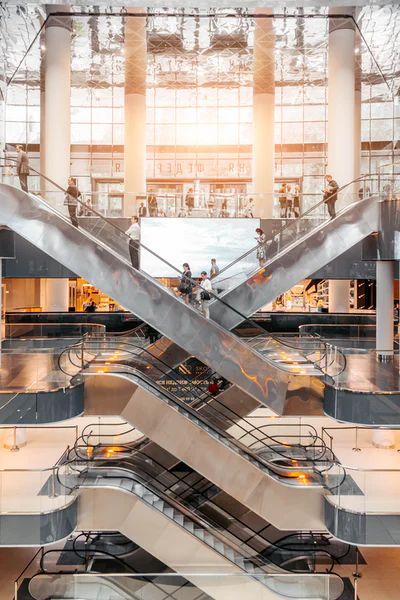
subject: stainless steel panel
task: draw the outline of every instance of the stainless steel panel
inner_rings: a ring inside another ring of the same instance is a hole
[[[243,315],[249,316],[282,293],[286,291],[303,279],[314,273],[378,229],[379,223],[379,207],[378,196],[373,196],[356,203],[340,214],[335,219],[324,223],[291,245],[249,278],[227,292],[222,296],[225,301]],[[234,311],[225,309],[222,303],[215,301],[210,304],[210,314],[212,318],[225,328],[232,329],[242,321]]]
[[[287,385],[287,377],[283,372],[271,365],[243,342],[214,322],[207,320],[193,308],[184,304],[154,279],[130,266],[128,258],[124,258],[90,233],[72,226],[68,219],[56,211],[38,196],[29,195],[14,187],[2,184],[0,188],[1,219],[4,224],[71,270],[86,279],[168,337],[233,383],[278,413],[282,411]]]

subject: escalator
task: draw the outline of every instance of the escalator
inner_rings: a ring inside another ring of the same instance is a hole
[[[210,521],[190,510],[170,494],[170,487],[158,477],[156,483],[150,478],[136,472],[135,458],[112,461],[84,459],[79,456],[69,461],[75,475],[63,482],[63,473],[58,480],[70,491],[72,486],[80,488],[80,513],[78,517],[78,528],[84,530],[94,529],[98,525],[119,531],[176,571],[180,573],[183,564],[190,573],[186,578],[213,598],[223,598],[227,590],[211,584],[197,575],[203,571],[212,572],[217,569],[234,576],[245,576],[246,598],[278,598],[282,596],[296,598],[338,598],[343,592],[343,582],[336,574],[293,573],[284,569],[240,541],[231,533],[227,536],[223,529],[216,529]],[[243,591],[239,584],[229,597],[234,598],[243,597]],[[280,552],[287,560],[294,559],[295,553],[280,548]],[[109,511],[110,501],[114,511]]]
[[[190,355],[194,355],[225,378],[279,414],[282,410],[282,399],[285,394],[292,361],[288,361],[284,369],[280,368],[268,356],[253,348],[213,321],[207,320],[198,311],[178,300],[174,294],[149,275],[131,267],[129,256],[129,239],[124,233],[84,204],[85,215],[90,211],[91,217],[85,217],[78,227],[74,227],[63,213],[62,205],[64,194],[63,190],[45,178],[48,184],[53,185],[55,191],[46,193],[46,200],[5,184],[0,184],[0,195],[2,206],[2,223],[7,226],[73,271],[97,286],[177,344]],[[292,372],[299,374],[322,374],[316,365],[304,360],[299,367],[299,361],[294,360],[296,365]],[[179,272],[174,266],[167,263],[152,250],[141,245],[141,252],[150,254],[157,263]],[[234,313],[236,319],[243,322],[244,316],[222,299],[217,301],[223,306],[223,312]],[[282,352],[287,354],[287,348],[282,345]]]
[[[324,529],[322,509],[322,490],[336,488],[346,476],[344,471],[315,432],[310,431],[292,441],[289,434],[269,436],[266,428],[256,429],[251,421],[237,414],[217,397],[209,397],[188,381],[191,402],[187,402],[175,394],[161,386],[157,381],[164,372],[164,366],[153,361],[149,370],[145,363],[140,367],[135,353],[132,360],[119,363],[119,359],[102,361],[101,357],[84,371],[84,375],[104,378],[115,377],[124,380],[131,386],[126,397],[119,406],[115,398],[107,409],[103,403],[102,410],[92,411],[97,414],[119,414],[157,445],[182,461],[263,518],[281,529]],[[108,339],[103,345],[98,341],[89,351],[100,356],[102,350],[113,350]],[[78,346],[63,354],[72,356],[82,354]],[[282,501],[292,509],[283,514],[280,509]],[[124,344],[124,353],[128,354],[128,347]],[[241,472],[241,480],[236,476]],[[294,466],[297,471],[293,477]]]
[[[261,268],[258,264],[257,255],[257,247],[251,249],[221,270],[220,274],[213,281],[213,288],[221,290],[219,302],[213,301],[210,307],[210,317],[228,329],[232,329],[241,322],[239,314],[250,315],[323,267],[369,235],[379,230],[379,221],[380,215],[379,204],[385,197],[385,186],[400,186],[400,176],[374,176],[366,175],[338,190],[337,217],[331,220],[327,217],[324,200],[317,204],[295,220],[289,220],[285,225],[266,245],[267,261]],[[360,201],[358,188],[361,184],[368,192]],[[225,301],[233,310],[225,310]]]

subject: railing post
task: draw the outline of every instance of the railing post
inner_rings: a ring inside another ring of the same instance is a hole
[[[357,452],[361,451],[361,449],[358,445],[358,427],[356,427],[355,430],[355,446],[351,449],[355,452]]]
[[[11,448],[10,446],[10,451],[16,452],[14,451],[19,451],[20,449],[17,443],[17,427],[14,427],[13,430],[13,442]]]
[[[50,498],[54,498],[57,497],[56,488],[56,466],[53,466],[52,470],[51,481],[51,492],[49,495]]]

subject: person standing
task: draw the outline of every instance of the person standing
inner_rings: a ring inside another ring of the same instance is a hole
[[[293,205],[294,217],[297,218],[300,216],[300,184],[296,183],[294,188],[293,201]]]
[[[336,213],[335,206],[337,199],[337,194],[339,187],[337,183],[329,173],[325,177],[327,184],[323,191],[323,200],[327,205],[329,215],[332,219],[336,217]]]
[[[200,294],[201,310],[205,318],[209,319],[210,314],[209,309],[209,303],[212,297],[211,295],[212,289],[211,281],[209,279],[206,271],[201,271],[201,279],[199,287],[200,287]]]
[[[129,237],[129,250],[131,262],[134,269],[139,269],[139,258],[140,236],[140,229],[138,217],[132,216],[131,220],[131,224],[129,228],[125,232]]]
[[[293,205],[293,197],[290,184],[287,184],[286,189],[286,203],[285,216],[286,218],[290,218],[292,217]]]
[[[286,183],[282,183],[281,188],[280,186],[278,197],[279,195],[280,214],[280,218],[285,218],[286,214],[286,200],[287,202],[286,195]]]
[[[138,210],[138,214],[139,218],[146,217],[147,215],[147,208],[142,201],[141,203]]]
[[[17,175],[18,175],[21,188],[23,191],[28,192],[28,188],[27,179],[30,171],[29,166],[29,161],[27,153],[24,150],[22,145],[17,145],[16,150],[17,148],[17,163],[16,167],[17,171]]]
[[[250,197],[248,201],[247,205],[245,209],[245,215],[243,215],[247,218],[254,218],[254,201],[252,197]]]
[[[183,272],[180,279],[180,283],[178,289],[185,303],[185,304],[189,304],[192,298],[192,292],[193,288],[192,275],[189,264],[187,263],[183,263]]]
[[[211,262],[210,275],[210,279],[212,279],[218,276],[220,271],[220,270],[216,262],[216,259],[212,257]]]
[[[185,203],[187,207],[188,211],[188,216],[190,216],[192,211],[194,207],[194,191],[192,187],[190,187],[185,197]]]
[[[75,177],[69,177],[68,182],[68,186],[66,191],[65,202],[67,204],[68,210],[72,225],[78,229],[78,220],[77,216],[78,200],[81,196],[81,192],[79,190],[77,186],[77,181]]]
[[[261,267],[265,264],[266,260],[266,236],[264,232],[261,228],[258,228],[254,231],[256,231],[257,235],[256,239],[258,244],[256,252],[256,256],[259,262],[259,266]]]
[[[155,194],[150,194],[149,199],[148,197],[149,216],[152,217],[156,217],[157,215],[158,207],[157,198]]]

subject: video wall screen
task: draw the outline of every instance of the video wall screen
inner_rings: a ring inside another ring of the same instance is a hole
[[[260,219],[246,219],[174,218],[161,218],[145,218],[141,220],[141,242],[181,272],[183,263],[188,262],[194,277],[198,277],[203,269],[209,273],[211,258],[215,258],[220,269],[230,263],[256,245],[256,236],[255,229],[260,226]],[[176,277],[178,274],[176,270],[161,261],[149,252],[142,248],[140,260],[141,269],[152,276],[157,277]],[[243,263],[241,268],[248,268]]]

